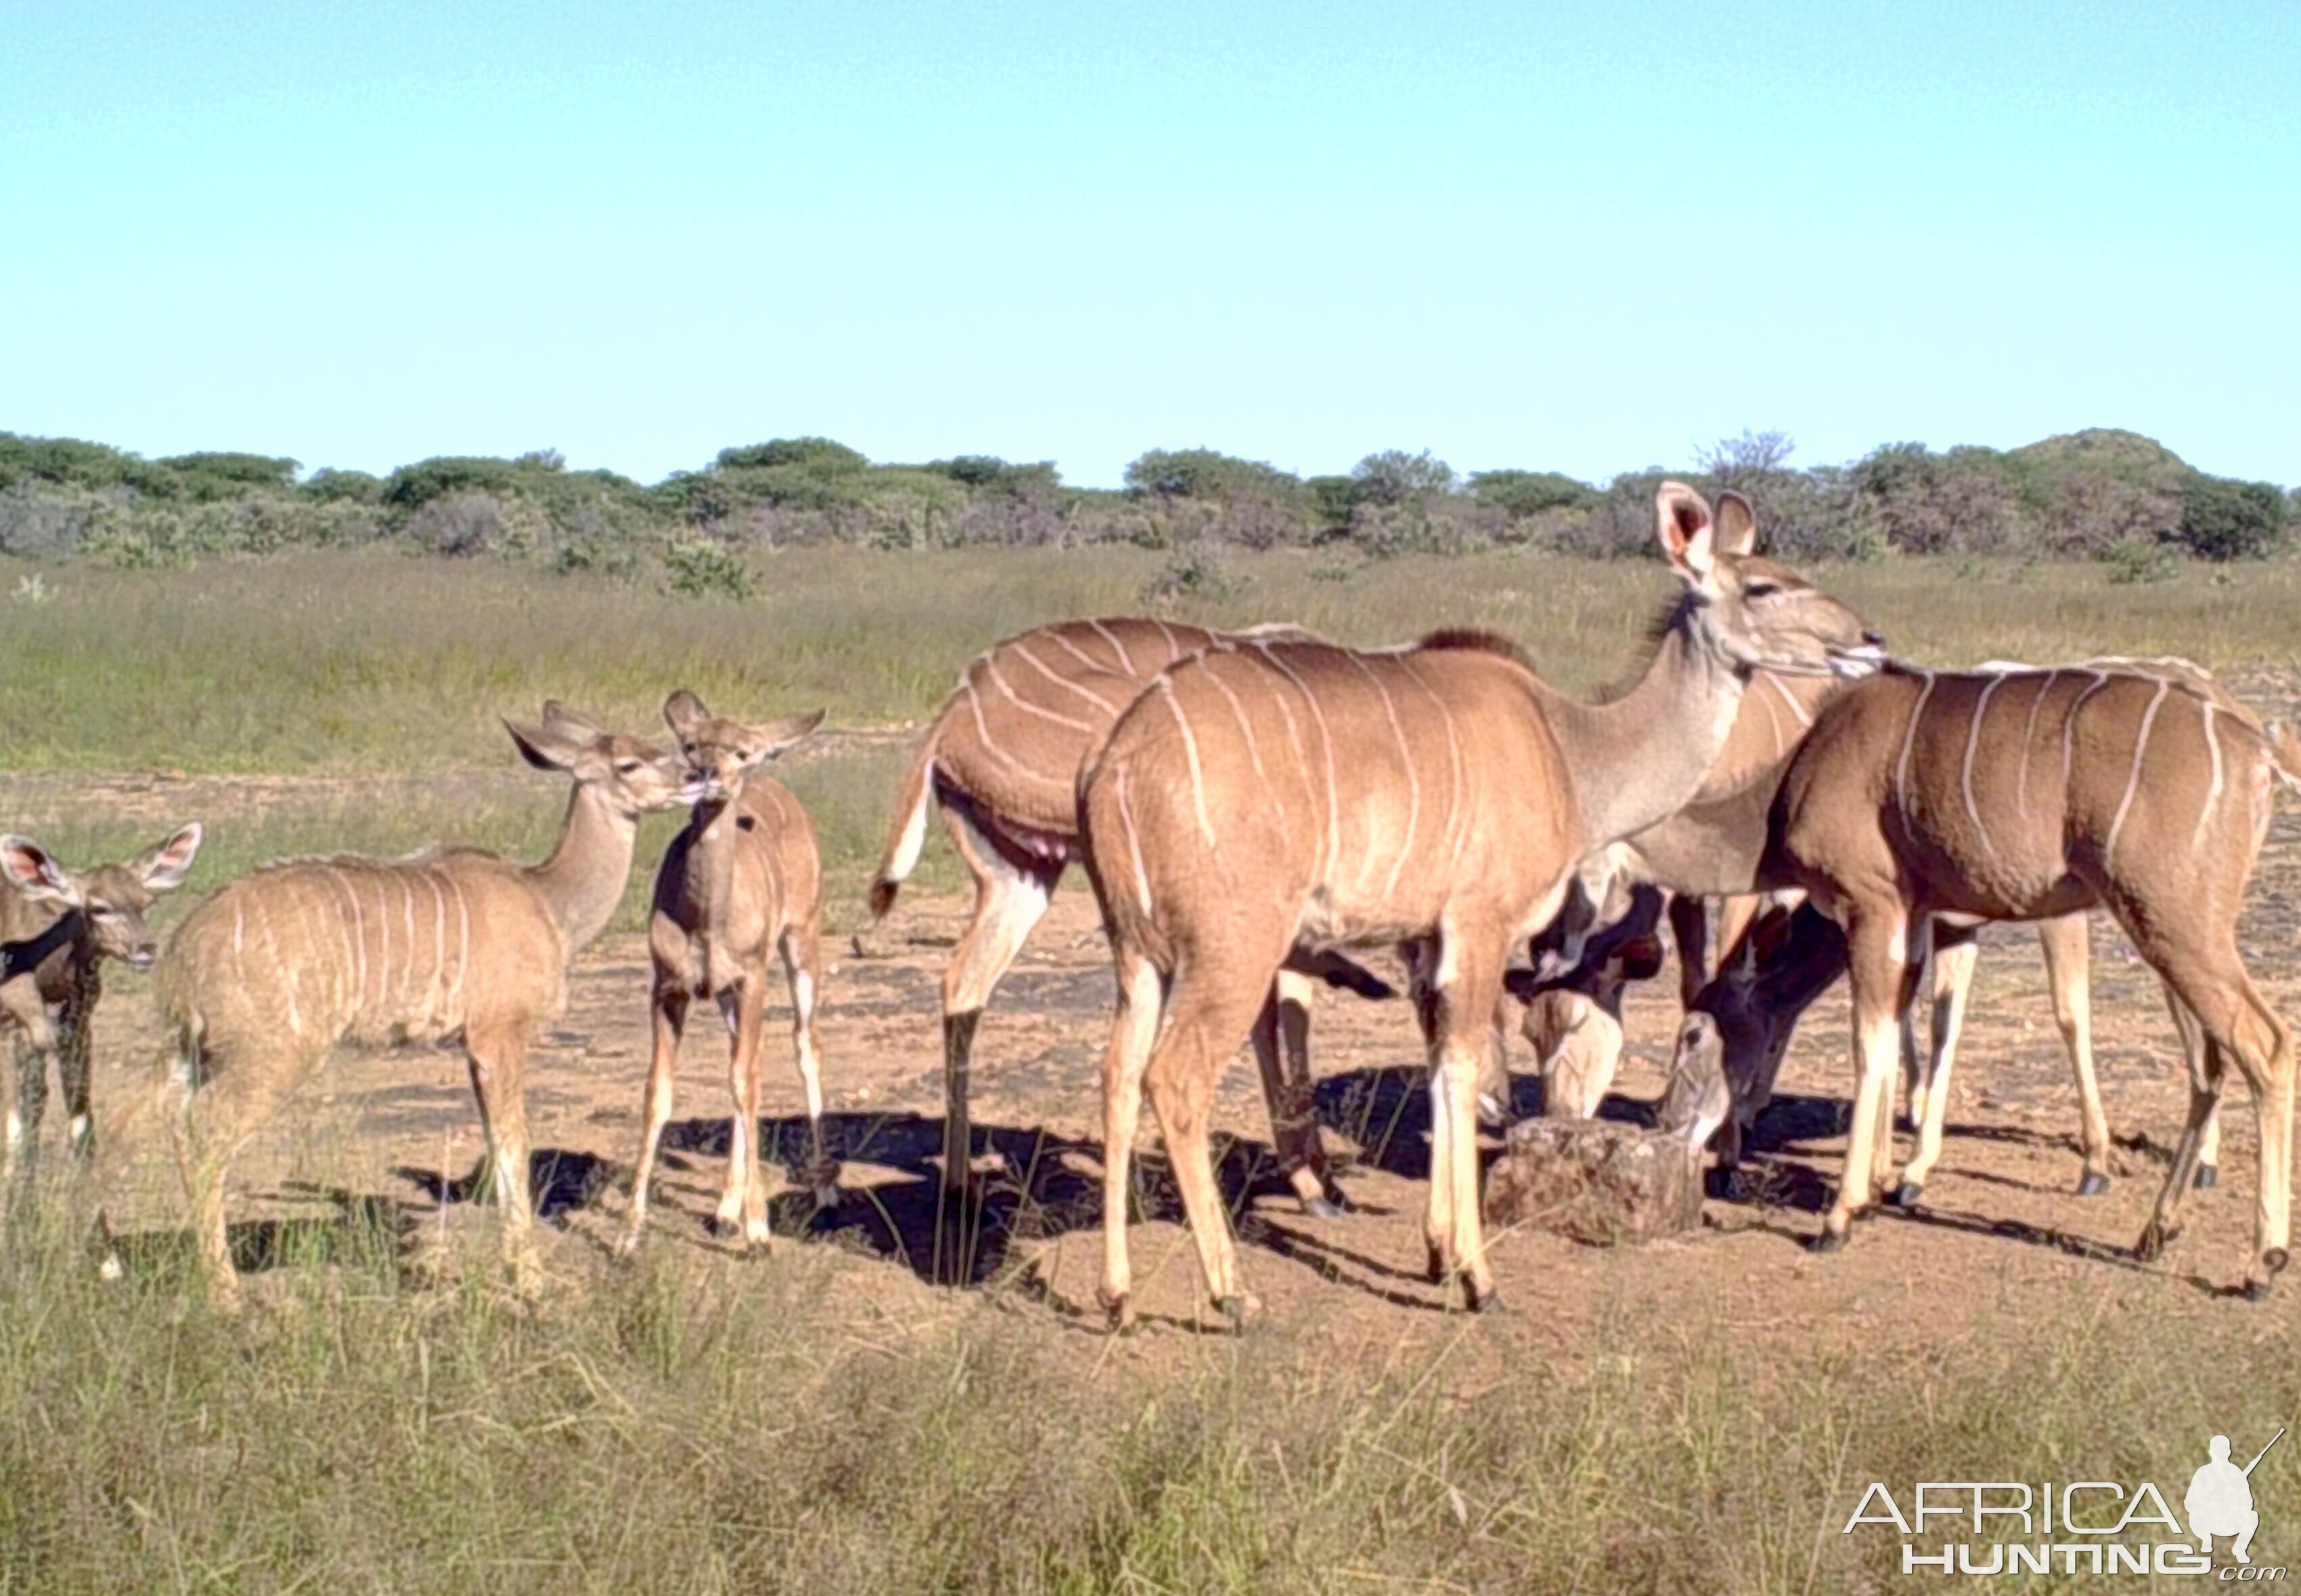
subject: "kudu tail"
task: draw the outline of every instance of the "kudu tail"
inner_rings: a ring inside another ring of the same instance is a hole
[[[2282,722],[2271,722],[2264,727],[2272,772],[2278,781],[2290,792],[2301,796],[2301,736]]]
[[[892,907],[901,883],[916,867],[923,849],[933,787],[933,774],[936,740],[933,728],[924,736],[899,789],[881,865],[869,890],[869,908],[874,921],[883,918]]]

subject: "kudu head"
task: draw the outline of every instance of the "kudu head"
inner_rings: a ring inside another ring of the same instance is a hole
[[[71,870],[38,844],[18,836],[0,836],[0,875],[26,897],[82,917],[79,940],[98,957],[117,959],[139,971],[150,967],[157,954],[156,941],[146,916],[158,896],[180,886],[189,873],[203,839],[203,826],[193,822],[165,840],[126,861],[80,871]]]
[[[540,723],[504,723],[523,756],[536,769],[568,774],[579,787],[595,792],[618,815],[632,822],[645,815],[674,807],[682,801],[685,768],[678,757],[643,740],[607,731],[594,722],[554,700],[546,700]]]
[[[1770,908],[1759,916],[1723,961],[1719,974],[1700,992],[1680,1027],[1670,1072],[1671,1088],[1658,1122],[1660,1129],[1702,1142],[1714,1135],[1722,1163],[1737,1164],[1745,1136],[1769,1101],[1786,1050],[1803,1014],[1847,968],[1846,943],[1841,928],[1809,904]]]
[[[1705,651],[1744,677],[1761,666],[1789,674],[1862,676],[1875,670],[1885,659],[1884,639],[1844,605],[1786,566],[1754,554],[1757,523],[1749,500],[1731,489],[1721,493],[1716,514],[1700,493],[1681,481],[1667,480],[1656,494],[1657,535],[1662,552],[1687,589],[1672,622],[1685,623]]]
[[[1544,1111],[1549,1117],[1594,1118],[1619,1071],[1623,1044],[1620,1008],[1624,987],[1630,981],[1650,979],[1662,967],[1662,948],[1656,933],[1663,902],[1660,890],[1641,886],[1628,895],[1628,907],[1616,921],[1586,937],[1577,965],[1549,979],[1513,972],[1510,989],[1527,1004],[1521,1031],[1533,1048],[1544,1084]]]
[[[713,716],[697,695],[684,689],[672,693],[665,706],[665,718],[678,739],[685,781],[684,798],[691,803],[729,802],[740,793],[746,773],[807,737],[822,723],[824,709],[755,725]]]

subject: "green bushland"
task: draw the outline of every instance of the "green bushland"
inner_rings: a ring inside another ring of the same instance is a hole
[[[1304,477],[1208,448],[1152,449],[1131,463],[1117,492],[1067,486],[1054,465],[969,455],[915,464],[877,463],[826,438],[786,439],[724,449],[707,465],[647,486],[610,471],[570,471],[558,453],[425,459],[381,476],[326,468],[298,480],[297,461],[244,454],[200,454],[152,460],[94,443],[0,433],[0,552],[51,558],[79,555],[128,566],[177,566],[201,557],[381,541],[439,556],[540,560],[558,571],[613,574],[691,597],[750,597],[739,551],[828,543],[910,550],[1125,543],[1151,548],[1336,547],[1370,557],[1513,548],[1609,556],[1641,555],[1650,547],[1652,490],[1665,473],[1751,495],[1778,550],[1804,558],[1936,553],[1997,557],[2109,557],[2133,570],[2137,543],[2214,561],[2260,556],[2282,548],[2301,502],[2274,484],[2232,481],[2197,472],[2156,442],[2129,432],[2093,429],[2008,451],[1891,443],[1851,464],[1795,468],[1786,434],[1747,432],[1703,449],[1674,473],[1653,466],[1589,484],[1552,471],[1510,468],[1461,474],[1427,451],[1378,450],[1344,474]]]

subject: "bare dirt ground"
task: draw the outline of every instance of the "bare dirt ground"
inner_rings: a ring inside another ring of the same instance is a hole
[[[2255,1191],[2251,1100],[2239,1085],[2227,1101],[2221,1188],[2193,1199],[2186,1231],[2159,1266],[2130,1260],[2183,1111],[2178,1051],[2154,977],[2096,915],[2093,991],[2101,1078],[2120,1150],[2110,1193],[2077,1199],[2076,1107],[2032,938],[2019,926],[1989,930],[1956,1078],[1946,1154],[1917,1212],[1869,1220],[1844,1255],[1815,1258],[1804,1249],[1839,1170],[1848,1031],[1842,987],[1808,1017],[1757,1138],[1757,1175],[1714,1186],[1700,1235],[1645,1249],[1599,1250],[1531,1232],[1501,1235],[1494,1257],[1507,1313],[1477,1328],[1474,1363],[1498,1382],[1525,1352],[1588,1356],[1700,1313],[1797,1354],[1832,1336],[1931,1349],[1990,1342],[2043,1282],[2078,1280],[2109,1309],[2221,1319],[2216,1333],[2290,1349],[2301,1283],[2263,1308],[2223,1297],[2242,1274]],[[832,938],[820,1017],[831,1135],[847,1195],[838,1209],[816,1216],[794,1188],[778,1200],[776,1256],[748,1265],[708,1230],[726,1147],[724,1035],[699,1023],[688,1038],[648,1244],[691,1250],[699,1266],[808,1267],[847,1312],[911,1324],[996,1305],[1084,1355],[1154,1364],[1206,1347],[1194,1256],[1155,1151],[1133,1237],[1138,1299],[1151,1330],[1123,1344],[1053,1332],[1100,1328],[1099,1063],[1111,983],[1090,895],[1074,877],[994,1001],[977,1042],[974,1115],[997,1168],[975,1232],[954,1241],[935,1222],[941,1080],[936,984],[967,907],[958,896],[907,896],[863,956]],[[1464,1328],[1421,1272],[1427,1115],[1412,1020],[1405,1007],[1322,992],[1313,1036],[1322,1115],[1357,1213],[1329,1222],[1301,1217],[1272,1166],[1252,1060],[1243,1053],[1226,1074],[1216,1114],[1250,1283],[1286,1333],[1401,1355]],[[297,1231],[325,1232],[347,1202],[382,1207],[415,1238],[474,1234],[485,1217],[456,1181],[478,1162],[480,1136],[460,1057],[447,1051],[340,1054],[238,1165],[232,1209],[245,1260],[258,1266]],[[600,1267],[624,1212],[648,1047],[647,960],[640,939],[621,935],[591,949],[574,973],[570,1007],[531,1062],[530,1115],[543,1182],[548,1266],[571,1283]],[[2240,937],[2255,977],[2284,1015],[2301,1017],[2301,815],[2279,815]],[[130,1117],[105,1154],[100,1177],[124,1198],[116,1219],[156,1251],[173,1225],[172,1175],[151,1127]],[[117,973],[98,1021],[98,1090],[114,1106],[144,1094],[157,1035],[146,982]],[[1658,1093],[1676,1015],[1674,972],[1630,998],[1630,1056],[1609,1110],[1635,1118]],[[769,1037],[768,1147],[794,1174],[802,1146],[802,1098],[780,1017]],[[2265,677],[2241,685],[2267,712],[2289,712],[2293,687]],[[966,1276],[958,1290],[933,1283],[939,1268]]]

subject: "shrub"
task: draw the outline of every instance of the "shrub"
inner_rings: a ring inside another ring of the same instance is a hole
[[[2275,486],[2265,482],[2247,483],[2197,474],[2183,486],[2178,539],[2190,553],[2214,562],[2261,556],[2271,553],[2283,539],[2287,526],[2286,496]]]
[[[734,551],[705,534],[682,531],[671,535],[665,543],[665,591],[675,595],[692,597],[713,597],[741,602],[756,597],[758,582]]]
[[[1183,544],[1142,589],[1142,602],[1155,607],[1168,607],[1184,597],[1216,599],[1234,596],[1246,583],[1229,570],[1223,547],[1212,539],[1200,537]]]

